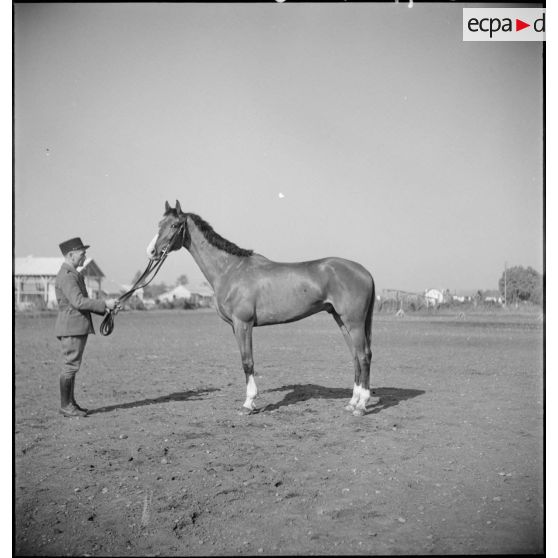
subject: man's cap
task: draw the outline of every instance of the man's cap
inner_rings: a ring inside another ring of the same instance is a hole
[[[71,251],[74,250],[88,249],[91,246],[83,244],[81,238],[76,237],[63,242],[59,245],[61,251],[64,256]]]

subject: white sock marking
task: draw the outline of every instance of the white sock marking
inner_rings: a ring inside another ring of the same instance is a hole
[[[353,389],[353,395],[349,403],[349,405],[355,407],[357,404],[360,398],[360,388],[355,382]]]
[[[359,387],[360,396],[359,399],[357,406],[358,409],[364,410],[366,409],[366,405],[368,401],[370,398],[370,390],[362,387]]]
[[[246,391],[246,400],[243,406],[251,410],[255,408],[254,401],[258,393],[256,383],[252,374],[248,379]]]

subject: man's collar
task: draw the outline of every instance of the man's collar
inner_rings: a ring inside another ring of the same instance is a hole
[[[62,266],[62,267],[67,269],[68,270],[78,273],[77,269],[71,264],[66,261],[65,260]]]

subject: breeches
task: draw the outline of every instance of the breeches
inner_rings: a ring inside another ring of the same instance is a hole
[[[88,335],[81,335],[79,336],[65,336],[60,338],[64,360],[63,370],[60,376],[69,379],[73,378],[79,370]]]

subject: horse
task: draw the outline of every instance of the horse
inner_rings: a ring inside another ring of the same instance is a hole
[[[310,261],[287,263],[274,262],[252,250],[243,249],[219,235],[209,224],[196,214],[183,212],[178,199],[173,209],[166,200],[163,217],[158,226],[158,231],[147,247],[147,254],[150,260],[158,260],[171,252],[187,248],[214,291],[215,304],[218,315],[232,327],[239,348],[246,381],[246,398],[240,412],[250,415],[259,411],[254,402],[258,392],[254,376],[254,365],[252,345],[252,332],[255,327],[293,322],[322,311],[332,315],[340,329],[351,352],[354,368],[354,380],[352,397],[345,408],[356,416],[364,415],[370,396],[371,334],[375,295],[375,285],[372,275],[359,263],[336,257],[331,257]]]

